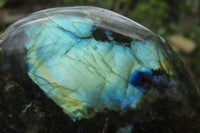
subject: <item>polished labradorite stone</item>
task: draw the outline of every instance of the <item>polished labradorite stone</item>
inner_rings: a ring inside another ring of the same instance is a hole
[[[6,131],[11,130],[19,132],[68,132],[87,133],[100,132],[104,133],[161,132],[175,132],[196,131],[200,130],[199,123],[200,99],[198,90],[193,85],[182,63],[164,39],[141,25],[127,18],[102,8],[82,6],[84,7],[69,7],[49,9],[37,12],[19,20],[10,26],[4,33],[0,41],[1,55],[0,74],[1,96],[0,101],[2,110],[0,114],[5,115],[4,120],[8,126],[0,127]],[[16,124],[15,121],[20,121],[20,124]]]

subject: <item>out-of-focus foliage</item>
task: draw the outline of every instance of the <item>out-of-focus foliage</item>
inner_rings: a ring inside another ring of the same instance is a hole
[[[193,53],[192,52],[191,63],[191,68],[194,73],[199,87],[200,87],[200,27],[199,27],[193,32],[190,31],[189,33],[189,37],[190,37],[195,40],[195,41],[197,45],[197,46]]]
[[[141,0],[137,5],[136,7],[128,12],[128,16],[129,16],[132,18],[134,18],[142,23],[147,26],[153,28],[158,34],[163,35],[171,34],[177,32],[177,26],[176,26],[180,19],[181,15],[189,11],[191,4],[189,0],[184,0],[180,2],[181,1],[175,0],[164,1],[158,0]]]
[[[112,10],[128,17],[140,23],[154,31],[162,36],[166,37],[170,35],[177,34],[181,34],[190,39],[196,42],[197,45],[195,50],[190,58],[191,60],[191,68],[200,87],[200,13],[198,14],[200,6],[199,0],[0,0],[0,8],[17,8],[23,5],[23,9],[26,8],[29,12],[33,12],[31,9],[35,6],[41,8],[35,8],[36,10],[41,9],[53,7],[64,6],[74,6],[85,5],[96,6],[106,8]],[[198,9],[197,13],[193,13],[193,8]],[[1,16],[1,11],[0,14]]]
[[[0,0],[0,8],[3,7],[6,1],[7,0]]]

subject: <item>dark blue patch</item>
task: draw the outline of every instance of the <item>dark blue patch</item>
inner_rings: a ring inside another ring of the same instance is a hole
[[[26,67],[27,71],[28,72],[29,72],[31,68],[31,65],[30,64],[26,62],[27,66],[26,64],[27,68]],[[26,58],[26,60],[27,60],[27,59]]]
[[[129,83],[138,89],[142,91],[147,91],[153,88],[159,91],[159,92],[164,90],[164,88],[168,88],[169,86],[168,87],[169,82],[168,75],[167,76],[166,72],[159,70],[148,70],[140,71],[142,70],[138,70],[134,71],[131,75],[129,79]]]

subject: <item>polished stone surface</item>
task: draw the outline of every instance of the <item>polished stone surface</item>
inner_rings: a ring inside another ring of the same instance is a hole
[[[198,132],[200,129],[200,119],[199,115],[200,109],[200,98],[198,90],[194,87],[184,66],[177,56],[164,39],[141,25],[127,18],[102,8],[82,6],[84,7],[69,7],[49,9],[37,12],[19,20],[10,26],[4,33],[0,41],[0,96],[0,118],[2,118],[2,132],[66,132],[89,133],[98,132],[107,133],[158,132]]]

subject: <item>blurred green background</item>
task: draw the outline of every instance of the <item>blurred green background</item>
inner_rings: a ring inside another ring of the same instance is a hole
[[[154,32],[157,33],[167,39],[170,44],[179,55],[185,64],[189,71],[196,85],[200,88],[200,32],[200,0],[137,0],[0,0],[0,33],[2,33],[11,23],[20,18],[27,15],[29,13],[43,9],[54,7],[66,6],[70,6],[87,5],[96,6],[112,10],[130,18],[149,28]]]

